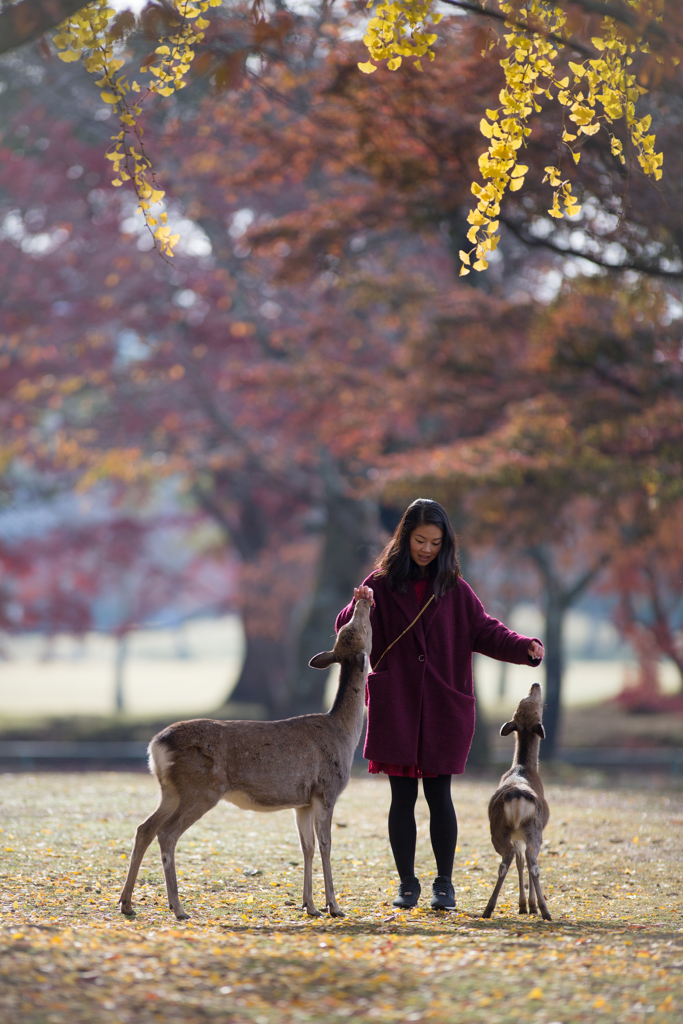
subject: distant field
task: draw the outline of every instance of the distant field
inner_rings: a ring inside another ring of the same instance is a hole
[[[181,630],[149,630],[131,634],[124,672],[125,710],[131,714],[202,714],[222,704],[236,683],[243,656],[243,634],[238,616],[189,623]],[[70,637],[57,637],[47,653],[44,639],[36,637],[23,637],[4,643],[11,659],[0,663],[0,717],[60,714],[108,715],[114,710],[115,662],[115,642],[111,638],[89,633],[81,643]]]
[[[178,630],[148,630],[131,634],[124,674],[125,710],[132,715],[202,715],[223,704],[237,681],[243,656],[243,634],[238,616],[227,616],[220,619],[196,621]],[[0,718],[74,714],[107,715],[113,711],[115,642],[110,638],[90,633],[81,643],[70,637],[58,637],[48,646],[43,638],[31,636],[2,641],[9,660],[0,661]],[[619,693],[625,680],[633,676],[635,667],[626,650],[617,646],[610,624],[602,623],[598,637],[605,653],[612,649],[614,657],[587,658],[570,655],[585,646],[586,617],[575,615],[568,630],[569,656],[565,682],[565,704],[570,707],[607,700]],[[501,664],[479,656],[475,660],[479,696],[484,710],[495,718],[508,713],[534,680],[543,681],[544,671],[520,666],[506,666],[505,697],[499,698]],[[514,625],[532,636],[541,626],[532,609],[518,611]],[[661,678],[664,689],[674,692],[679,685],[674,664],[661,664]],[[327,692],[331,699],[335,688],[334,669]]]

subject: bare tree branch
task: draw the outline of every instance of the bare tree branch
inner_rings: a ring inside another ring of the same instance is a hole
[[[625,26],[649,42],[659,46],[671,41],[672,36],[680,43],[680,35],[671,32],[670,26],[665,27],[654,19],[643,20],[638,14],[637,10],[618,0],[565,0],[564,7],[578,7],[586,13],[611,18]],[[568,39],[557,34],[544,31],[538,24],[524,22],[502,12],[483,7],[474,0],[442,0],[445,4],[483,17],[504,22],[531,34],[540,35],[561,45],[569,47],[589,57],[596,55],[574,39]]]
[[[546,586],[556,594],[559,606],[563,611],[568,609],[610,560],[610,554],[604,552],[593,566],[589,568],[569,587],[563,588],[559,577],[551,563],[551,557],[546,545],[542,544],[532,544],[527,547],[526,552],[528,557],[535,562],[546,582]]]
[[[510,15],[491,9],[482,7],[477,3],[466,0],[441,0],[446,4],[474,14],[505,23],[531,35],[539,35],[562,46],[566,46],[588,57],[594,57],[595,53],[587,48],[576,40],[564,37],[552,32],[545,31],[542,26],[535,22],[527,22],[516,19]]]
[[[599,15],[603,17],[609,17],[636,31],[645,38],[654,37],[663,42],[667,41],[667,33],[657,21],[649,18],[645,23],[638,16],[638,11],[617,0],[568,0],[567,6],[578,6],[587,13]]]
[[[38,39],[46,32],[56,27],[72,15],[90,5],[82,0],[20,0],[20,2],[5,6],[0,13],[0,54],[4,53]]]
[[[562,597],[567,607],[571,606],[575,600],[592,581],[609,561],[611,557],[609,553],[604,553],[598,560],[594,566],[586,570],[582,576],[575,582],[574,586],[564,591]]]
[[[629,270],[664,279],[683,280],[683,270],[668,271],[650,263],[643,262],[633,258],[619,264],[609,263],[597,256],[589,253],[568,248],[564,248],[548,239],[536,238],[530,235],[523,225],[505,217],[500,217],[501,222],[524,244],[533,247],[541,247],[567,258],[572,257],[584,259],[599,267],[612,271],[621,272]]]

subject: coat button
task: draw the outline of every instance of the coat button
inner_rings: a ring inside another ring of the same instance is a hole
[[[418,659],[420,662],[424,662],[425,658],[425,656],[424,655],[420,655]]]

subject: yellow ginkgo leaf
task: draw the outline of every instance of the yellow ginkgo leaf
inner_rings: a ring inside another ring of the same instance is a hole
[[[377,70],[377,66],[369,61],[365,63],[358,63],[358,67],[360,71],[366,74],[372,74]]]

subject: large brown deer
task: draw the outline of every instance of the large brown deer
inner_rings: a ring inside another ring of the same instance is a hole
[[[499,787],[493,795],[488,807],[492,844],[502,859],[498,871],[498,878],[489,902],[482,916],[487,919],[491,917],[513,857],[516,861],[519,879],[519,914],[527,914],[527,906],[524,883],[524,860],[525,854],[529,877],[529,913],[536,914],[539,906],[544,919],[551,920],[541,888],[538,861],[543,831],[549,819],[549,809],[538,767],[540,742],[545,736],[542,720],[542,701],[540,684],[533,683],[527,696],[520,701],[512,720],[505,723],[499,732],[503,737],[515,731],[515,750],[511,768],[502,776]]]
[[[153,839],[158,837],[170,908],[180,920],[188,918],[179,900],[175,864],[175,847],[180,836],[223,798],[243,809],[266,812],[294,808],[304,861],[303,907],[310,916],[321,916],[313,903],[312,868],[316,833],[322,861],[326,906],[332,916],[343,917],[335,896],[330,860],[332,817],[336,801],[348,782],[353,758],[362,730],[365,686],[371,649],[370,604],[365,600],[357,600],[352,620],[339,630],[333,651],[316,654],[309,665],[324,670],[337,661],[341,666],[338,690],[332,707],[327,714],[312,714],[275,722],[196,720],[174,723],[155,736],[149,746],[150,768],[161,786],[160,802],[155,812],[138,827],[127,876],[119,901],[124,914],[132,915],[132,893],[143,856]]]

